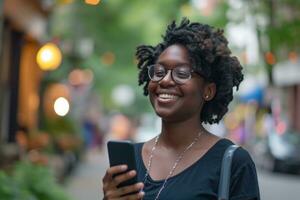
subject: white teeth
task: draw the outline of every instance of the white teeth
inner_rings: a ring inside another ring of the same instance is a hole
[[[178,96],[170,94],[159,94],[159,98],[168,99],[174,99],[178,98]]]

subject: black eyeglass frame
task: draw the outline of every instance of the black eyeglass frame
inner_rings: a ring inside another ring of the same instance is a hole
[[[186,68],[189,68],[189,72],[190,74],[188,78],[184,79],[184,81],[183,82],[178,81],[175,76],[173,72],[175,71],[173,70],[179,67],[183,67],[182,66],[178,66],[173,68],[174,69],[165,69],[167,68],[163,65],[159,64],[161,66],[166,70],[166,74],[158,80],[151,78],[150,72],[150,68],[155,66],[156,65],[158,64],[153,64],[148,66],[147,67],[147,71],[149,79],[154,82],[158,82],[164,79],[169,72],[170,70],[171,72],[171,77],[174,82],[181,85],[184,84],[192,78],[192,73],[196,73],[199,74],[196,71],[191,68],[188,67]]]

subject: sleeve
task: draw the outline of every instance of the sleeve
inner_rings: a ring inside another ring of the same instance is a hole
[[[234,156],[232,170],[231,182],[230,191],[230,200],[260,200],[259,187],[257,178],[257,174],[256,170],[255,165],[247,151],[241,148],[237,150],[235,155]]]

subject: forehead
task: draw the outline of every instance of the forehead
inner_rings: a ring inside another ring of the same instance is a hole
[[[181,45],[175,44],[176,45],[172,45],[165,49],[160,55],[158,59],[158,62],[162,63],[171,64],[177,63],[184,64],[189,64],[189,56],[188,51],[185,47]]]

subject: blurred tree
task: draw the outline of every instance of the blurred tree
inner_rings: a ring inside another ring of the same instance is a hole
[[[257,33],[259,40],[260,51],[264,56],[265,65],[267,70],[270,85],[273,85],[272,71],[274,64],[280,61],[291,59],[296,59],[297,53],[300,49],[300,36],[299,38],[300,30],[300,1],[296,0],[259,0],[253,1],[247,0],[247,5],[255,16],[257,28]]]
[[[153,45],[159,42],[161,36],[165,30],[165,26],[173,20],[178,20],[184,16],[186,16],[193,20],[196,20],[224,28],[227,22],[226,11],[228,7],[226,1],[216,0],[206,2],[213,2],[212,12],[207,14],[196,8],[195,4],[200,2],[196,0],[159,0],[147,1],[133,0],[129,1],[111,0],[102,0],[98,6],[87,5],[82,1],[73,1],[73,3],[59,5],[55,10],[52,17],[51,30],[53,36],[61,41],[63,50],[65,53],[64,65],[48,77],[60,79],[65,77],[67,71],[75,67],[84,68],[91,68],[94,73],[95,88],[102,97],[105,107],[110,108],[116,108],[134,114],[146,111],[151,107],[145,107],[146,98],[142,96],[142,88],[137,88],[137,76],[136,63],[134,55],[136,46],[143,43]],[[111,98],[111,91],[117,84],[127,84],[134,88],[136,95],[134,106],[123,108],[117,105]],[[89,40],[93,42],[85,44],[93,47],[91,54],[87,53],[84,43]]]

